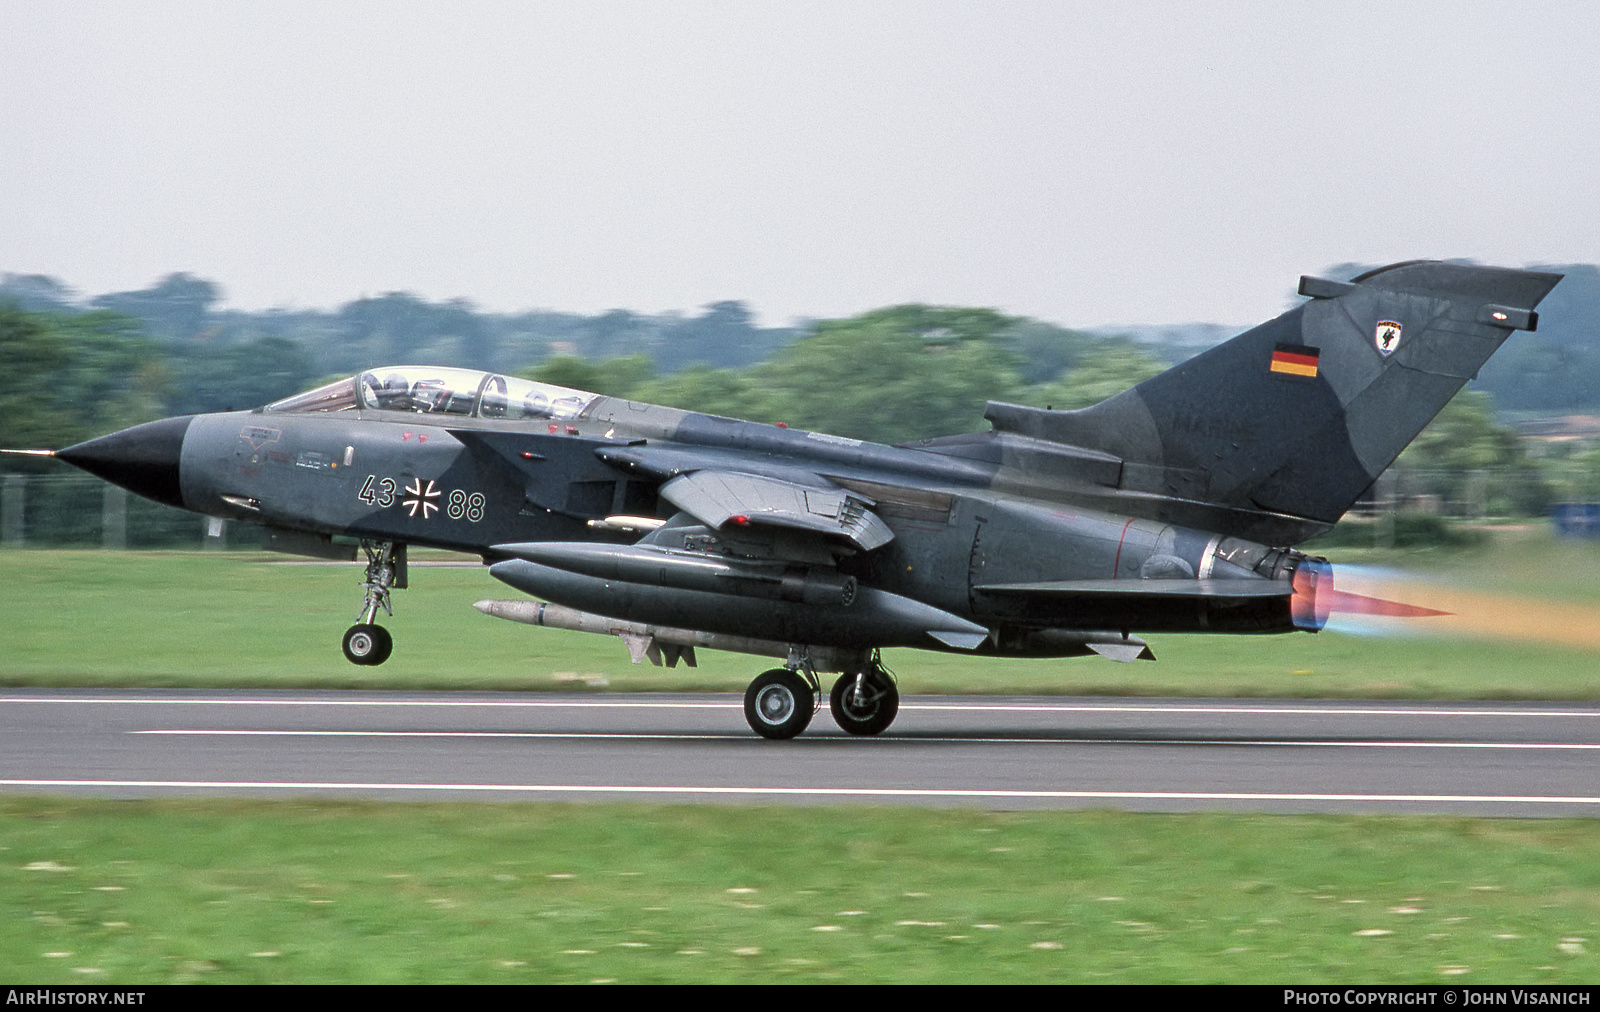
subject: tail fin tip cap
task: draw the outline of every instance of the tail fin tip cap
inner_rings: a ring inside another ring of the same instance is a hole
[[[1479,322],[1514,330],[1536,331],[1538,322],[1538,313],[1530,309],[1520,309],[1501,305],[1491,304],[1483,306],[1479,313]]]
[[[1336,298],[1356,290],[1358,285],[1347,282],[1342,282],[1306,275],[1300,277],[1298,292],[1301,296],[1317,299],[1327,299]]]

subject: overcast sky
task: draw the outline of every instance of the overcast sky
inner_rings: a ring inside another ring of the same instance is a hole
[[[139,288],[178,269],[219,281],[233,307],[325,307],[397,289],[497,310],[691,309],[718,299],[746,299],[768,324],[911,301],[987,306],[1065,324],[1258,321],[1282,311],[1298,276],[1342,262],[1461,256],[1504,265],[1600,260],[1600,3],[870,3],[688,2],[598,3],[130,3],[0,0],[0,271],[51,274],[86,293]]]

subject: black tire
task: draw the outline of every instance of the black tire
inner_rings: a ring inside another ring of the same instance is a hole
[[[779,740],[793,738],[807,727],[815,712],[815,695],[803,676],[785,669],[774,669],[764,673],[752,681],[745,694],[745,711],[748,723],[756,733],[766,738]]]
[[[830,695],[830,709],[835,720],[842,729],[853,735],[875,735],[888,728],[898,713],[898,690],[894,683],[880,673],[868,673],[866,687],[871,698],[864,705],[853,701],[856,673],[846,672],[835,682]]]
[[[360,665],[378,665],[387,660],[392,652],[393,642],[390,633],[383,627],[373,624],[357,624],[348,629],[344,635],[342,646],[344,654],[350,662]]]

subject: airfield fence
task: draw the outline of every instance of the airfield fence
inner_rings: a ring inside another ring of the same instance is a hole
[[[0,474],[0,543],[8,547],[100,547],[113,549],[182,548],[253,548],[260,544],[260,527],[203,517],[142,498],[89,475],[69,474]]]

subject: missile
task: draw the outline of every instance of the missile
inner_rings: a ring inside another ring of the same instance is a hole
[[[720,594],[736,594],[821,605],[850,605],[856,595],[856,579],[829,568],[782,563],[736,562],[703,554],[644,547],[574,542],[544,542],[495,545],[491,551],[570,573],[599,579]]]
[[[690,667],[696,667],[695,647],[782,658],[790,655],[790,645],[774,640],[737,636],[625,621],[558,605],[528,600],[491,600],[476,601],[474,608],[487,615],[531,625],[616,636],[626,645],[635,665],[647,658],[659,666],[675,667],[680,658]],[[866,663],[861,651],[809,647],[807,656],[817,671],[841,671]]]
[[[789,644],[774,640],[625,621],[542,601],[485,599],[473,604],[483,614],[525,624],[619,637],[627,647],[635,665],[647,658],[656,666],[675,667],[680,658],[690,667],[696,667],[695,647],[788,659],[793,649]],[[1060,656],[1098,654],[1114,661],[1155,660],[1145,640],[1113,631],[1047,630],[1016,630],[994,642],[994,653],[1003,656]],[[806,654],[816,671],[842,671],[858,669],[866,661],[865,651],[809,646]]]
[[[628,621],[798,644],[829,644],[852,649],[898,646],[935,647],[935,643],[963,650],[974,650],[988,638],[990,630],[932,605],[875,588],[858,587],[851,603],[814,604],[771,595],[748,593],[740,583],[713,577],[721,593],[589,575],[518,558],[491,565],[490,575],[528,594],[581,611],[611,616]],[[683,571],[667,569],[670,577],[680,577]]]

